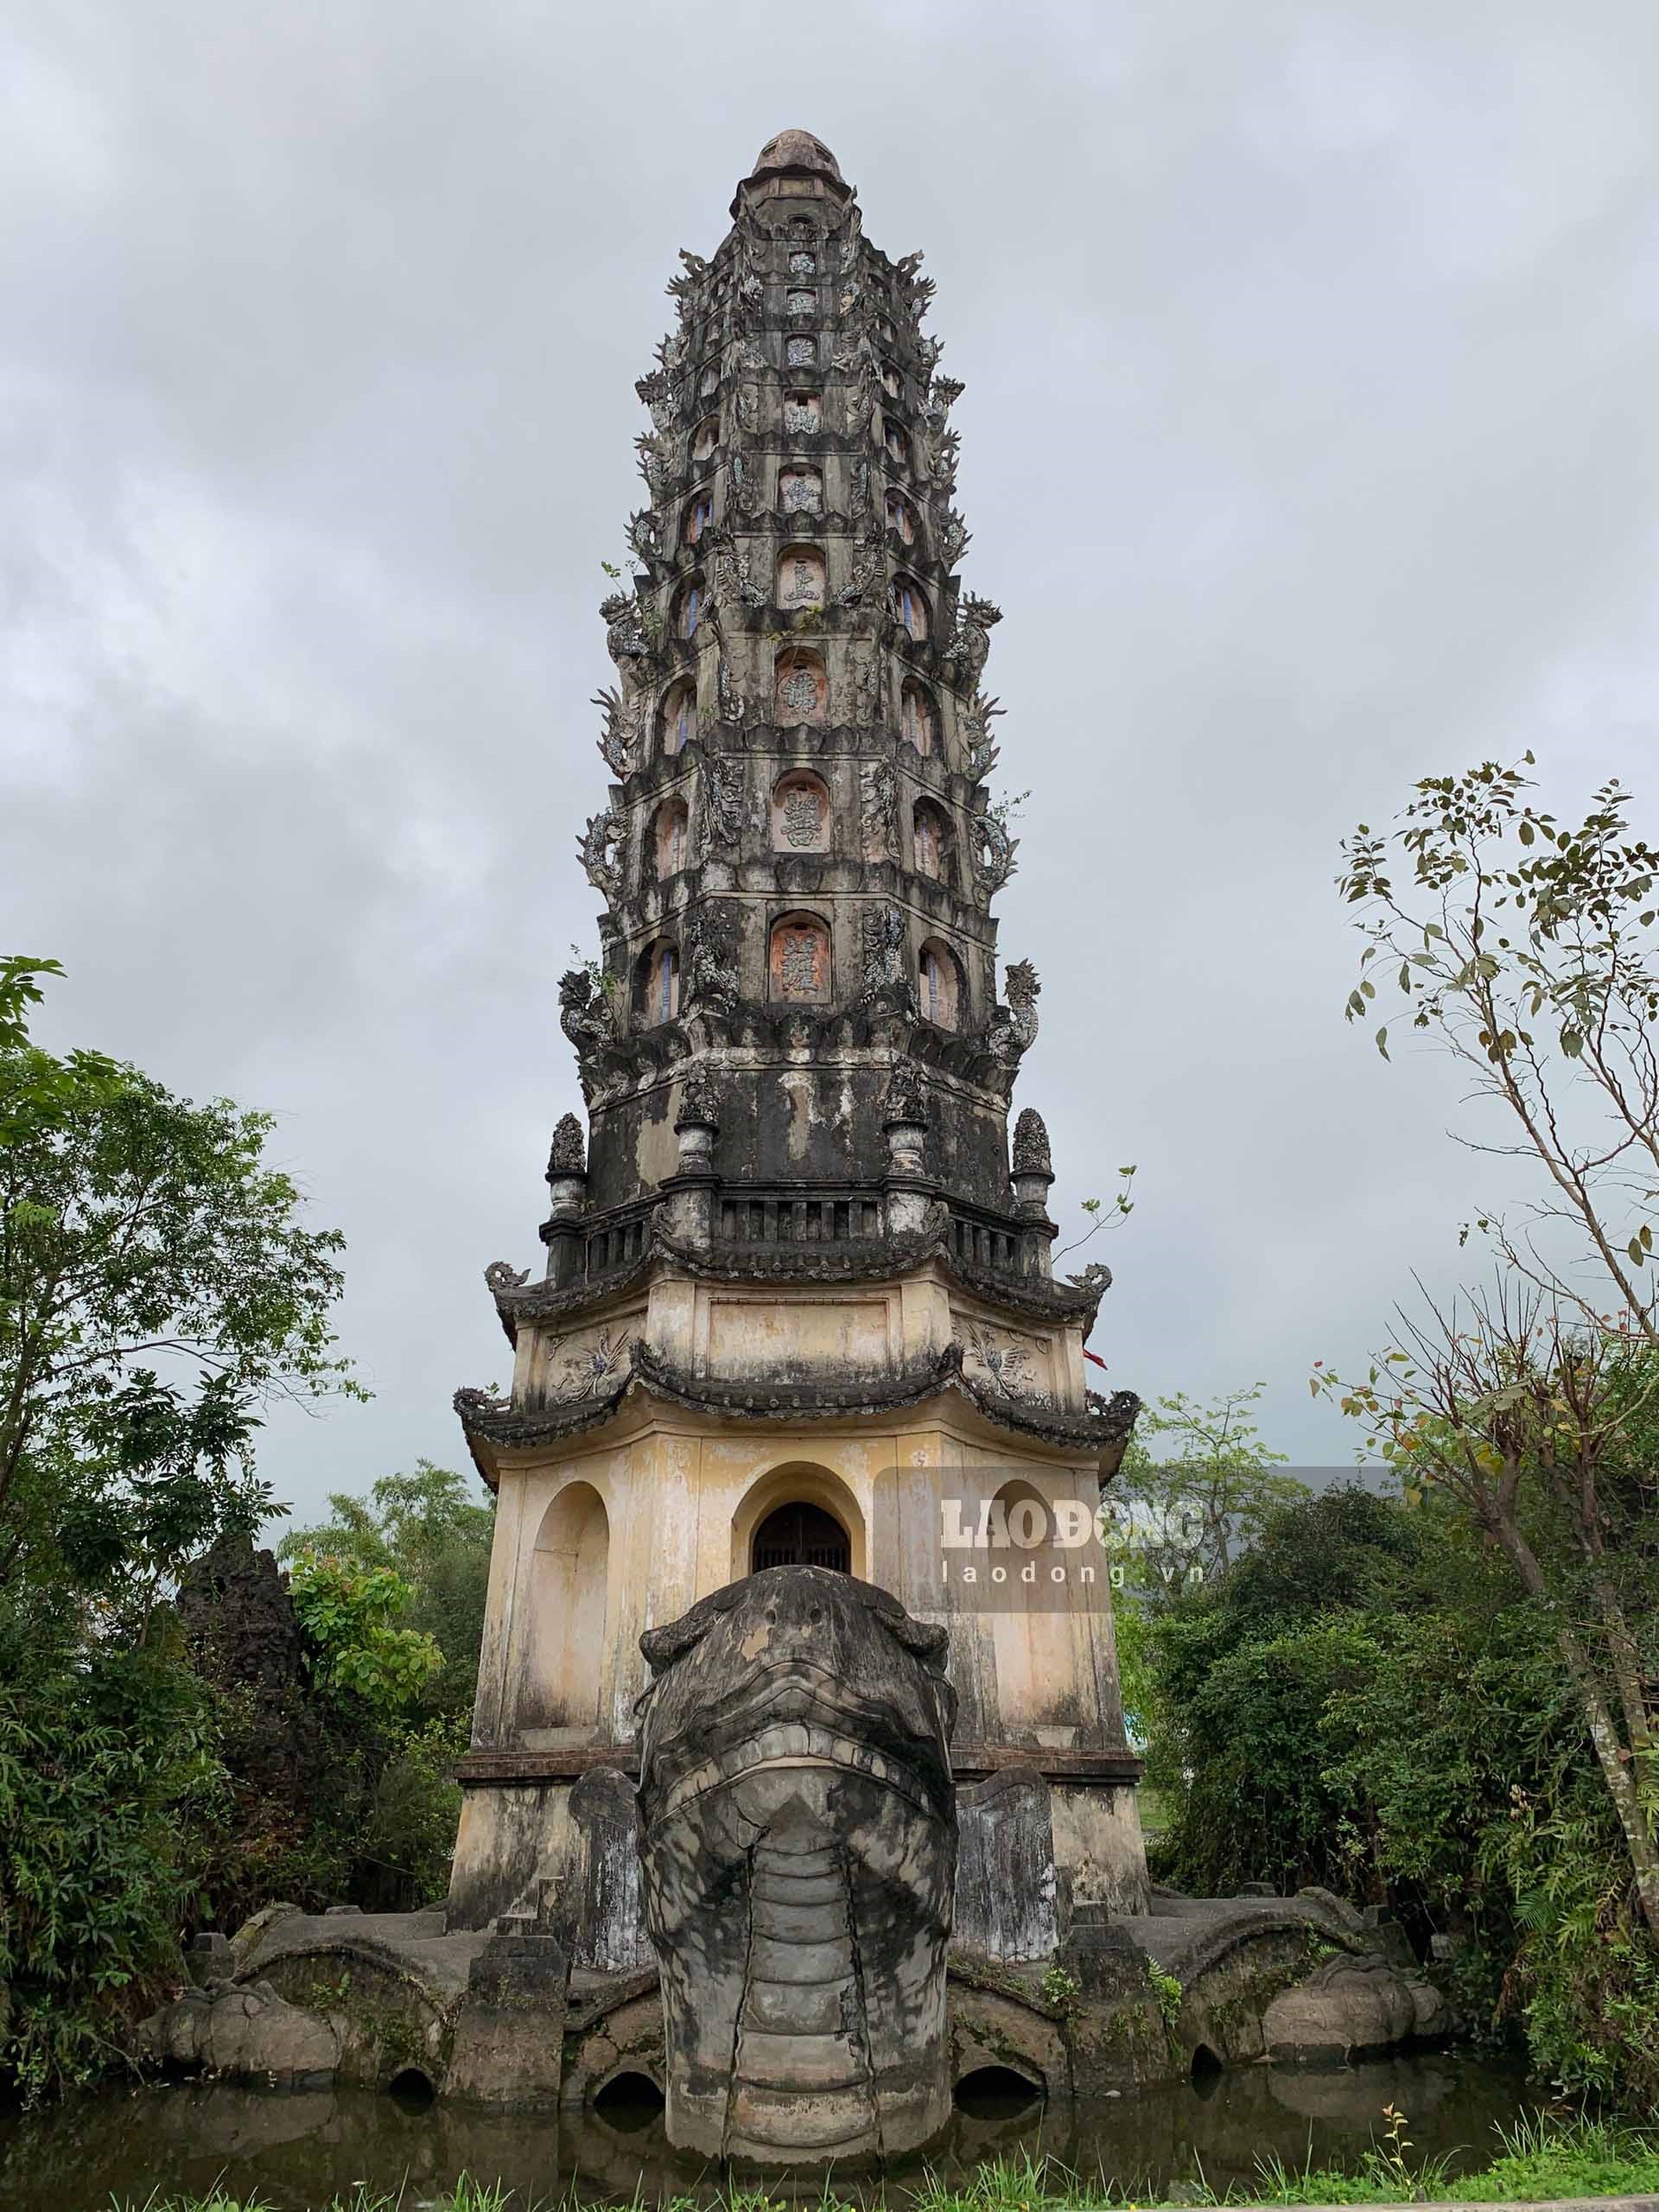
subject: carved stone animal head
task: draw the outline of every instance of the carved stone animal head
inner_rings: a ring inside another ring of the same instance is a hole
[[[702,1600],[678,1621],[647,1632],[639,1642],[654,1678],[640,1700],[642,1807],[658,1805],[695,1770],[715,1768],[721,1783],[765,1760],[776,1728],[788,1725],[803,1731],[816,1756],[870,1773],[891,1766],[944,1816],[953,1799],[948,1744],[955,1717],[955,1693],[944,1677],[948,1633],[938,1625],[917,1622],[885,1591],[827,1569],[786,1566],[761,1571]]]

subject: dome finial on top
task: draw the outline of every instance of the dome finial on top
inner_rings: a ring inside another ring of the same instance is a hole
[[[846,206],[856,197],[852,188],[844,180],[835,156],[821,140],[804,130],[788,130],[775,134],[761,149],[750,175],[740,181],[730,211],[735,219],[747,194],[757,191],[764,197],[805,194]]]
[[[805,130],[792,129],[779,132],[766,142],[755,161],[753,174],[785,169],[805,169],[830,176],[838,182],[844,181],[835,156],[821,140]]]

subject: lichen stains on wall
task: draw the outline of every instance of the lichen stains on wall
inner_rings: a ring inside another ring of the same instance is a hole
[[[664,1085],[643,1103],[643,1117],[637,1129],[633,1162],[642,1186],[653,1187],[675,1173],[677,1162],[677,1141],[671,1125],[670,1090]]]
[[[832,1133],[845,1141],[851,1118],[846,1086],[841,1089],[839,1109],[825,1114],[826,1089],[816,1071],[786,1071],[780,1079],[790,1112],[785,1143],[791,1166],[811,1169],[823,1155],[823,1137]]]

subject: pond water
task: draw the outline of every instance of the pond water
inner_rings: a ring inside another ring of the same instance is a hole
[[[259,2196],[283,2212],[310,2212],[362,2182],[420,2206],[464,2172],[519,2191],[521,2202],[570,2196],[585,2204],[714,2192],[719,2177],[667,2149],[658,2105],[619,2100],[606,2113],[506,2116],[352,2088],[283,2094],[221,2085],[173,2084],[84,2097],[35,2115],[0,2118],[0,2202],[9,2212],[75,2212],[221,2187],[238,2196]],[[1543,2103],[1545,2093],[1504,2058],[1453,2053],[1406,2056],[1324,2074],[1253,2067],[1116,2098],[1043,2107],[989,2094],[962,2111],[924,2163],[936,2173],[957,2177],[995,2156],[1051,2155],[1089,2180],[1105,2180],[1130,2194],[1160,2193],[1201,2177],[1218,2190],[1254,2181],[1258,2159],[1275,2152],[1289,2164],[1356,2164],[1390,2101],[1408,2114],[1415,2158],[1450,2153],[1456,2171],[1481,2164],[1498,2148],[1493,2127]],[[921,2161],[887,2173],[890,2198],[922,2178]]]

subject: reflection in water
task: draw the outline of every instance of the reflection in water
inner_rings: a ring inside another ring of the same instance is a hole
[[[660,2101],[644,2077],[623,2076],[608,2085],[601,2111],[555,2115],[502,2114],[352,2088],[283,2094],[219,2085],[176,2085],[85,2098],[29,2118],[0,2119],[0,2200],[10,2212],[90,2212],[110,2202],[207,2191],[216,2183],[236,2196],[257,2195],[281,2212],[308,2212],[359,2184],[405,2191],[411,2206],[446,2188],[463,2171],[520,2192],[521,2202],[573,2193],[584,2202],[715,2191],[719,2177],[702,2164],[677,2158],[664,2140]],[[1497,2150],[1493,2126],[1543,2101],[1510,2061],[1446,2054],[1395,2058],[1335,2073],[1297,2073],[1256,2066],[1106,2100],[1044,2108],[1009,2082],[970,2084],[943,2141],[930,2148],[925,2164],[948,2178],[995,2156],[1050,2155],[1084,2177],[1135,2196],[1203,2178],[1217,2191],[1253,2182],[1259,2159],[1274,2152],[1289,2165],[1355,2164],[1390,2101],[1407,2113],[1417,2156],[1451,2155],[1455,2171],[1481,2164]],[[920,2180],[922,2160],[888,2174],[890,2197]]]

